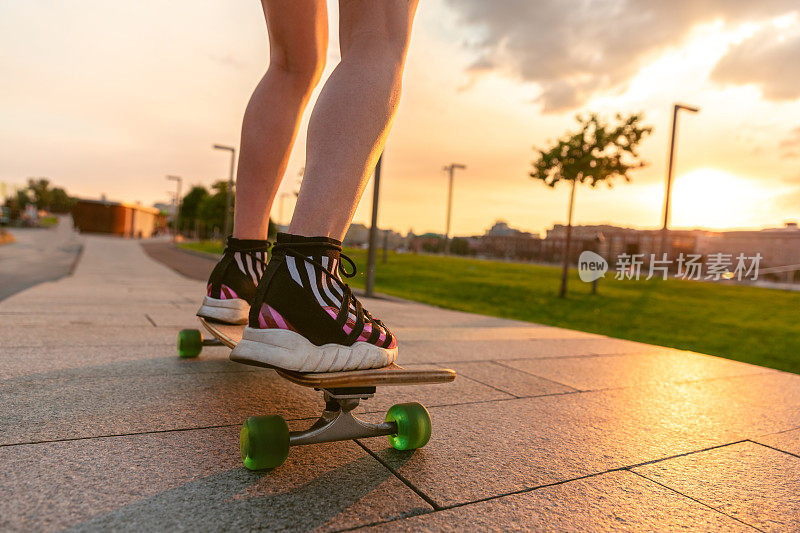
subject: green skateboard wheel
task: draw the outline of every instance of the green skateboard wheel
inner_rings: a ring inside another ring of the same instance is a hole
[[[178,353],[181,358],[193,358],[198,356],[202,349],[202,343],[203,341],[201,332],[196,329],[184,329],[179,332],[177,345]]]
[[[409,450],[423,447],[429,441],[431,434],[431,420],[427,409],[419,403],[405,403],[392,406],[386,414],[386,422],[393,422],[397,424],[397,433],[388,436],[389,443],[397,450]]]
[[[243,463],[249,470],[257,470],[275,468],[281,465],[287,459],[289,448],[289,430],[286,421],[278,415],[254,416],[248,418],[243,425],[240,435],[240,450]]]

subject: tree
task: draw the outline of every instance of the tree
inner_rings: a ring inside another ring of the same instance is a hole
[[[216,228],[219,230],[223,229],[227,197],[227,193],[228,185],[227,181],[217,181],[211,187],[212,193],[203,198],[199,203],[197,210],[197,219],[205,223],[207,228],[212,229]]]
[[[27,189],[18,189],[15,195],[7,197],[5,200],[5,205],[9,210],[9,215],[12,220],[15,220],[19,218],[24,210],[26,205],[32,202]]]
[[[16,219],[20,217],[27,204],[35,204],[38,209],[44,209],[58,213],[67,213],[73,208],[76,202],[75,198],[70,197],[64,189],[59,187],[54,188],[50,188],[50,181],[45,178],[29,178],[27,187],[23,189],[19,189],[14,196],[9,197],[5,199],[5,204],[9,209],[12,219]]]
[[[182,200],[178,220],[178,225],[181,230],[189,230],[193,229],[198,218],[198,213],[199,207],[203,200],[208,197],[209,193],[203,186],[193,186]]]
[[[70,197],[63,188],[57,187],[50,190],[50,210],[59,213],[67,213],[74,207],[76,200]]]
[[[211,186],[212,191],[211,195],[203,186],[194,186],[184,198],[179,215],[179,226],[184,229],[188,229],[194,226],[197,221],[210,231],[221,231],[224,225],[224,218],[227,199],[228,181],[218,181]],[[268,227],[268,238],[274,239],[277,232],[277,227],[270,217]]]
[[[639,158],[638,147],[642,140],[652,132],[652,127],[641,125],[642,114],[632,114],[626,117],[619,113],[614,116],[615,124],[610,124],[593,113],[586,116],[577,115],[576,119],[580,127],[579,131],[572,133],[568,132],[550,148],[546,150],[534,148],[538,153],[538,159],[532,163],[532,170],[528,176],[551,187],[562,181],[571,182],[571,186],[565,244],[563,254],[562,276],[559,297],[565,297],[567,289],[567,278],[575,188],[576,183],[588,183],[593,188],[604,181],[611,188],[613,178],[622,178],[627,182],[631,181],[629,174],[632,170],[643,167],[647,164]]]
[[[456,255],[460,255],[464,256],[470,254],[469,245],[467,239],[459,237],[454,237],[450,243],[450,253]]]
[[[49,209],[52,199],[52,192],[50,189],[50,180],[43,178],[39,178],[35,179],[31,178],[28,181],[28,188],[32,195],[33,201],[38,209]]]

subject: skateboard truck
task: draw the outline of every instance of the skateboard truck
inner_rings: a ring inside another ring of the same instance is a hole
[[[295,446],[351,439],[390,435],[396,434],[398,430],[396,422],[386,422],[375,424],[362,421],[355,417],[352,412],[358,406],[361,399],[368,399],[374,395],[376,388],[371,387],[354,388],[322,389],[326,405],[324,410],[320,417],[309,429],[302,431],[290,431],[289,436],[289,446]]]
[[[425,446],[431,437],[431,420],[427,408],[416,402],[395,404],[386,413],[384,423],[369,423],[357,418],[353,413],[361,401],[375,396],[376,386],[399,385],[413,385],[452,382],[456,373],[447,369],[406,369],[394,364],[383,368],[325,373],[306,373],[276,369],[278,376],[301,386],[313,388],[323,393],[325,406],[319,418],[306,430],[290,431],[286,420],[278,415],[260,415],[247,417],[240,432],[240,450],[243,464],[250,470],[272,469],[279,466],[287,459],[290,447],[380,436],[386,436],[390,445],[397,450],[413,450]],[[200,316],[200,323],[218,342],[233,349],[242,337],[244,325],[230,325],[206,320]],[[196,358],[204,346],[217,345],[214,341],[204,339],[199,330],[185,329],[178,334],[178,352],[181,357]],[[231,358],[232,360],[257,366],[266,366],[255,362]]]
[[[391,445],[397,450],[410,450],[420,448],[428,442],[431,432],[431,421],[428,411],[420,403],[406,403],[393,405],[386,414],[385,422],[376,424],[362,421],[355,417],[352,412],[359,404],[360,400],[373,397],[376,387],[371,386],[347,388],[322,388],[326,405],[319,419],[309,428],[303,431],[289,431],[286,421],[278,415],[252,416],[245,421],[240,436],[240,450],[245,466],[252,470],[274,468],[281,465],[287,458],[290,447],[312,444],[380,436],[387,436]]]

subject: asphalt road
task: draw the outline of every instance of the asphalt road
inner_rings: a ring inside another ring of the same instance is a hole
[[[193,253],[177,248],[169,240],[154,240],[144,241],[141,244],[146,254],[152,258],[164,264],[187,278],[200,281],[207,281],[213,269],[218,261],[218,259],[210,255],[206,256],[199,253]]]
[[[55,280],[68,275],[77,258],[82,246],[82,241],[79,235],[74,231],[71,216],[62,216],[58,225],[53,228],[13,228],[8,230],[16,239],[15,243],[0,245],[0,301],[27,288],[43,282]]]

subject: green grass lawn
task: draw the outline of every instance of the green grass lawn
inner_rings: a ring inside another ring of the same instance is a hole
[[[186,242],[178,244],[178,247],[190,250],[213,254],[222,254],[223,246],[220,241],[210,240],[198,241]]]
[[[450,257],[390,253],[387,264],[378,263],[376,271],[376,291],[447,308],[540,323],[710,354],[793,372],[800,373],[800,293],[750,287],[673,280],[619,281],[613,279],[613,272],[599,282],[599,295],[590,295],[590,285],[579,280],[576,272],[571,272],[569,294],[565,300],[557,297],[560,275],[560,268]],[[365,250],[346,250],[358,266],[358,275],[349,282],[355,287],[363,287],[366,255]],[[204,251],[222,251],[218,243],[214,250],[206,244]]]
[[[58,224],[58,218],[53,215],[49,216],[44,216],[39,219],[39,225],[46,228],[53,227]]]

